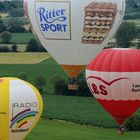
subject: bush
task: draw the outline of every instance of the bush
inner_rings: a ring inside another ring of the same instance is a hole
[[[22,72],[17,75],[18,78],[23,80],[28,81],[28,77],[26,73],[24,72]]]
[[[40,44],[40,41],[38,44],[38,52],[47,52],[45,48]]]
[[[67,95],[67,89],[68,87],[66,81],[62,78],[58,76],[56,76],[52,79],[54,79],[54,86],[55,94],[58,95]]]
[[[13,17],[23,17],[24,16],[24,12],[23,8],[13,8],[15,9],[11,9],[9,12],[10,16]]]
[[[37,75],[34,81],[34,84],[41,94],[44,94],[45,92],[44,88],[46,85],[46,80],[44,75],[40,74],[38,75]]]
[[[38,50],[38,44],[36,40],[34,39],[30,39],[30,42],[29,40],[28,44],[26,48],[26,52],[37,52]]]
[[[27,31],[24,27],[17,25],[12,25],[14,26],[10,26],[8,29],[9,32],[14,33],[26,33]]]
[[[127,130],[132,131],[140,131],[140,116],[136,115],[130,118],[130,119],[126,121],[125,125]]]
[[[92,96],[92,94],[91,94],[86,82],[82,73],[77,79],[78,79],[77,84],[79,85],[79,89],[77,90],[69,90],[68,87],[70,78],[68,81],[58,76],[56,76],[52,79],[55,79],[53,80],[54,84],[55,94],[58,95],[73,96],[85,96],[83,97],[88,96]]]
[[[7,27],[2,23],[0,21],[0,33],[5,32],[3,31],[7,31]]]
[[[0,52],[10,52],[11,50],[6,46],[1,46],[0,48]]]
[[[12,50],[13,52],[17,52],[17,50],[18,46],[15,44],[13,45],[12,46]]]
[[[10,77],[9,74],[2,74],[1,73],[0,78],[9,77]]]
[[[12,38],[12,34],[9,32],[5,31],[1,33],[1,38],[3,42],[4,43],[9,43]]]

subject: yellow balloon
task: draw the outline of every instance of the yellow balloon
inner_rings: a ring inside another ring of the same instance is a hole
[[[0,140],[22,140],[27,136],[37,123],[40,117],[42,112],[43,104],[41,96],[36,88],[29,83],[26,82],[17,78],[0,78]]]

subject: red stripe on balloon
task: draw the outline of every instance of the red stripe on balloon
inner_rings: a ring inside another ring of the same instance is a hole
[[[104,108],[116,121],[119,125],[121,125],[132,115],[133,115],[140,106],[140,100],[133,100],[135,101],[131,100],[124,101],[122,100],[118,101],[112,100],[107,100],[97,99],[99,102]]]
[[[24,125],[28,123],[28,121],[26,121],[22,123],[18,128],[20,128]]]

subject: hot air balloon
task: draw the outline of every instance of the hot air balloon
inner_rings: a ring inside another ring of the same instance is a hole
[[[86,71],[86,75],[87,83],[93,95],[104,108],[106,110],[107,110],[120,126],[126,121],[129,117],[135,113],[140,106],[140,50],[132,49],[127,49],[116,48],[112,49],[107,49],[100,52],[95,58],[87,67]]]
[[[48,51],[57,62],[64,69],[68,76],[74,79],[77,77],[81,70],[85,68],[85,66],[89,63],[99,50],[101,50],[107,44],[109,40],[115,33],[123,18],[125,10],[125,0],[68,0],[62,0],[64,1],[59,0],[55,1],[49,0],[28,0],[28,13],[30,21],[34,30],[42,44]]]
[[[15,78],[0,78],[0,140],[23,140],[27,135],[33,128],[35,126],[39,119],[42,112],[42,99],[37,89],[30,84],[22,80]]]

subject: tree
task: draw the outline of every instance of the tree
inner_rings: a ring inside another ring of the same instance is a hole
[[[35,39],[31,39],[28,43],[27,48],[26,46],[26,51],[29,52],[37,52],[39,49],[38,43]]]
[[[17,25],[12,25],[14,26],[10,26],[8,29],[9,32],[14,33],[26,33],[27,31],[24,27]]]
[[[15,9],[11,9],[9,12],[10,16],[13,17],[23,17],[24,16],[24,12],[23,8],[13,8]]]
[[[121,47],[126,48],[128,48],[130,45],[132,41],[132,40],[136,38],[137,30],[137,28],[135,24],[133,23],[127,22],[123,22],[120,27],[116,34],[115,39],[116,37],[116,40],[117,46],[121,48]]]
[[[12,34],[9,32],[5,31],[1,33],[1,38],[3,42],[4,43],[9,43],[12,38]]]
[[[7,31],[7,27],[0,21],[0,33],[1,33],[5,31]]]
[[[19,73],[17,76],[20,80],[21,79],[27,81],[28,79],[27,74],[24,72]]]
[[[11,18],[9,21],[8,25],[8,29],[7,30],[12,33],[23,33],[27,32],[27,31],[24,27],[20,26],[24,24],[22,21],[18,20],[15,18]],[[21,22],[22,22],[22,23],[21,24]]]
[[[18,48],[16,44],[12,45],[12,50],[13,52],[17,52],[17,48]]]
[[[138,41],[137,48],[140,49],[140,41]]]
[[[38,75],[37,75],[34,81],[34,83],[37,88],[42,95],[44,93],[44,89],[43,88],[46,84],[46,80],[44,76],[45,75],[40,74]]]

